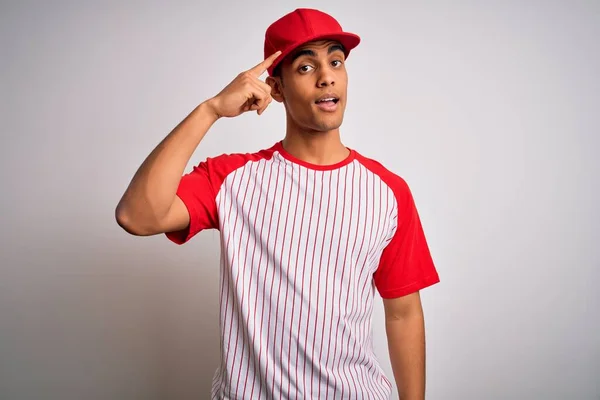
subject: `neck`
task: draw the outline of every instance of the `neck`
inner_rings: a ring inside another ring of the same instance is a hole
[[[323,132],[306,132],[288,128],[285,137],[282,142],[284,149],[293,156],[306,162],[318,165],[331,165],[342,161],[348,157],[350,152],[341,142],[339,129]]]
[[[287,133],[282,142],[284,149],[293,156],[309,163],[319,165],[329,165],[337,163],[344,160],[349,155],[349,151],[342,143],[340,139],[339,131],[331,131],[315,134],[309,134]]]

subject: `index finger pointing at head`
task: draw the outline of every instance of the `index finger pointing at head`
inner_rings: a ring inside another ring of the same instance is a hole
[[[256,75],[257,77],[261,75],[272,65],[275,60],[281,53],[281,51],[277,51],[271,55],[254,67],[248,71]]]

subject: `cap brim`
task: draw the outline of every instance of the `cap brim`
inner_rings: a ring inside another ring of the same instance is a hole
[[[280,56],[276,58],[272,65],[268,69],[268,74],[272,76],[274,69],[291,53],[299,47],[313,41],[322,40],[332,40],[340,42],[345,49],[345,54],[347,58],[351,50],[358,46],[361,40],[359,36],[355,34],[347,32],[337,32],[329,34],[321,34],[305,38],[301,41],[294,43],[284,50]]]

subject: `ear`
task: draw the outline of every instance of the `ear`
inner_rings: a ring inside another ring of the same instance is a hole
[[[283,102],[284,98],[282,90],[281,78],[279,77],[268,76],[266,79],[266,83],[270,85],[271,87],[271,95],[273,99],[280,103]]]

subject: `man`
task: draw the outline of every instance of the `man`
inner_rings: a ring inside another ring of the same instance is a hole
[[[407,182],[374,161],[341,144],[340,129],[347,100],[346,59],[360,41],[359,36],[345,32],[333,17],[314,9],[297,9],[273,23],[265,32],[265,60],[239,75],[217,95],[201,103],[163,140],[141,165],[116,209],[117,223],[134,235],[164,234],[174,242],[182,245],[203,229],[219,229],[221,240],[220,301],[221,363],[213,378],[212,399],[326,399],[330,398],[389,399],[392,385],[378,363],[372,348],[371,318],[375,288],[384,300],[390,358],[401,399],[423,399],[425,390],[425,355],[424,320],[418,291],[439,281]],[[187,174],[182,173],[196,148],[215,121],[254,110],[261,115],[273,99],[284,105],[288,122],[284,139],[256,153],[225,154],[205,160]],[[266,83],[258,78],[268,70]]]

